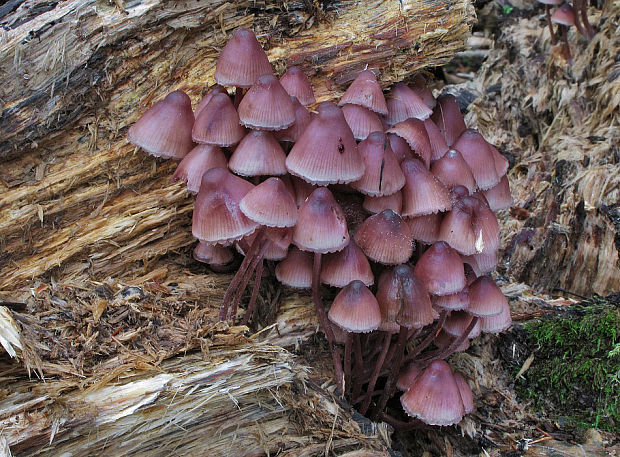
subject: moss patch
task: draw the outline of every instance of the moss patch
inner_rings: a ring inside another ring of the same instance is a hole
[[[517,390],[523,397],[533,400],[535,405],[551,415],[566,418],[566,425],[575,426],[595,427],[616,432],[620,424],[620,294],[606,299],[598,297],[575,306],[558,316],[532,321],[525,324],[527,344],[535,353],[534,361],[525,374],[516,384]]]

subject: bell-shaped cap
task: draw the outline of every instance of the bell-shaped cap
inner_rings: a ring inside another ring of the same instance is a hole
[[[191,100],[182,90],[176,90],[168,95],[162,100],[153,105],[149,110],[144,113],[136,123],[128,129],[128,138],[131,143],[143,149],[150,154],[157,157],[179,159],[183,158],[194,146],[192,139],[192,127],[194,123],[194,116],[191,106]]]
[[[251,233],[257,228],[258,224],[245,216],[239,208],[240,201],[254,186],[250,183],[222,168],[213,168],[203,175],[200,188],[195,201],[193,216],[192,233],[196,238],[207,243],[224,243],[237,240]]]
[[[409,85],[409,88],[417,94],[431,110],[436,106],[436,101],[430,89],[426,83],[426,79],[423,75],[419,74],[414,77],[413,84]]]
[[[496,170],[493,155],[489,145],[479,132],[472,129],[466,129],[458,138],[453,145],[453,148],[459,151],[465,161],[469,165],[478,187],[484,190],[492,187],[499,183],[499,177]]]
[[[405,219],[411,231],[413,239],[428,245],[434,243],[438,240],[441,223],[445,213],[435,213],[426,215],[414,217],[410,217]]]
[[[507,302],[502,306],[502,309],[500,313],[494,316],[484,317],[480,318],[480,323],[481,331],[487,333],[500,333],[508,329],[512,325],[512,321],[510,312],[510,308]]]
[[[245,129],[240,125],[238,115],[228,95],[222,94],[215,94],[197,117],[193,126],[192,135],[195,142],[223,146],[230,146],[239,142],[245,135]]]
[[[342,107],[342,111],[349,126],[356,140],[364,140],[373,132],[382,132],[383,128],[382,124],[378,116],[373,112],[359,105],[347,104]]]
[[[358,145],[358,149],[364,163],[365,169],[364,174],[362,178],[350,184],[351,187],[366,195],[375,196],[375,197],[393,194],[401,189],[405,183],[405,178],[399,163],[391,150],[390,144],[385,134],[381,132],[373,132],[369,137]]]
[[[289,95],[296,97],[302,105],[307,106],[315,103],[316,101],[310,81],[303,71],[296,67],[289,67],[285,73],[280,79],[280,83]]]
[[[254,84],[260,76],[268,74],[273,74],[273,70],[265,53],[253,32],[247,29],[240,28],[235,30],[233,35],[221,51],[216,65],[215,78],[218,84],[226,87],[230,87],[234,86],[244,88],[248,88]]]
[[[228,95],[226,89],[218,84],[214,84],[208,91],[201,100],[196,108],[194,112],[194,116],[197,117],[215,95],[220,94]]]
[[[339,105],[352,104],[361,106],[381,115],[388,115],[388,110],[386,101],[381,88],[374,73],[370,70],[366,70],[361,72],[349,87],[340,100]]]
[[[456,140],[467,127],[466,126],[457,101],[453,95],[448,94],[444,94],[437,99],[438,103],[433,112],[431,119],[441,132],[447,145],[456,149],[453,145]]]
[[[365,196],[362,206],[365,210],[371,213],[376,214],[388,209],[393,211],[398,214],[400,214],[402,210],[402,194],[400,190],[390,195],[378,197]]]
[[[403,208],[402,215],[409,217],[419,216],[449,210],[452,205],[448,189],[419,161],[409,159],[401,162],[401,167],[405,176],[405,185],[402,190],[403,196]]]
[[[368,260],[363,252],[352,239],[347,246],[341,251],[325,255],[322,262],[321,271],[321,282],[334,287],[342,288],[354,280],[360,280],[367,286],[373,285],[374,277]]]
[[[182,180],[187,184],[188,192],[195,194],[199,192],[202,175],[207,171],[211,169],[220,167],[227,168],[227,161],[225,156],[221,149],[217,146],[201,144],[193,148],[180,162],[171,179],[171,182]]]
[[[458,311],[452,311],[445,321],[443,327],[442,327],[444,331],[452,336],[459,337],[465,332],[475,317],[464,310],[460,310]],[[478,319],[472,330],[470,332],[467,337],[472,339],[480,335],[480,320]]]
[[[507,158],[502,155],[494,145],[488,143],[489,147],[493,154],[496,171],[499,177],[504,176],[507,172],[510,164]]]
[[[489,273],[493,271],[496,267],[498,262],[497,251],[493,251],[489,252],[482,252],[469,256],[463,256],[463,262],[469,264],[472,268],[477,276],[481,276]]]
[[[514,201],[510,191],[509,182],[506,174],[501,177],[499,184],[487,190],[483,191],[484,195],[488,202],[489,206],[492,211],[497,211],[513,207]]]
[[[419,365],[412,361],[406,368],[404,368],[401,372],[398,378],[396,386],[399,390],[407,392],[419,374],[422,374],[423,368]]]
[[[431,246],[421,257],[418,261],[415,267],[415,273],[425,284],[431,294],[438,295],[447,295],[459,292],[465,287],[465,279],[463,263],[457,252],[446,243],[440,241]]]
[[[458,150],[451,149],[439,159],[434,162],[431,167],[431,171],[446,187],[451,188],[461,185],[465,187],[471,195],[476,189],[476,182],[469,166]]]
[[[396,213],[389,209],[368,218],[358,229],[354,237],[357,244],[371,260],[384,264],[391,265],[397,265],[405,262],[410,258],[413,251],[413,241],[411,237],[410,229],[403,219]]]
[[[263,256],[264,260],[282,260],[286,258],[288,254],[289,247],[292,241],[293,229],[289,227],[285,228],[271,227],[265,227],[263,233],[264,238],[269,241],[269,242],[265,249]],[[258,231],[256,231],[251,234],[243,238],[246,242],[247,246],[251,246],[255,239]],[[238,252],[245,256],[246,254],[239,243],[235,243],[235,246]]]
[[[292,125],[295,121],[295,109],[289,94],[285,91],[276,77],[272,75],[265,75],[258,78],[257,82],[250,88],[241,101],[239,105],[238,111],[240,122],[247,127],[254,129],[271,130],[282,130]]]
[[[432,111],[417,94],[403,83],[397,83],[392,89],[389,97],[387,101],[388,113],[386,120],[389,125],[394,125],[411,118],[423,120],[428,118],[432,113]]]
[[[447,144],[442,133],[434,122],[430,118],[423,121],[429,140],[431,147],[431,160],[434,161],[439,159],[450,149]]]
[[[416,157],[408,143],[402,138],[394,133],[387,133],[388,138],[393,152],[399,162],[401,162],[406,159],[412,159]]]
[[[551,21],[555,23],[569,27],[571,26],[575,26],[575,14],[573,9],[571,5],[565,3],[555,10],[551,17]]]
[[[419,419],[427,424],[445,426],[455,424],[461,421],[465,413],[464,407],[459,389],[449,365],[444,360],[437,360],[432,362],[421,374],[416,377],[408,391],[401,396],[401,403],[406,413],[410,416]]]
[[[474,206],[474,211],[472,219],[472,223],[473,229],[476,234],[478,239],[477,249],[477,253],[487,253],[496,252],[500,247],[500,241],[499,224],[497,218],[488,206],[480,200],[476,199]]]
[[[291,97],[295,111],[295,121],[289,128],[274,132],[277,139],[284,142],[296,142],[301,136],[311,122],[313,118],[312,114],[298,101],[296,97],[292,96]]]
[[[319,112],[293,147],[286,160],[286,165],[290,173],[299,177],[313,184],[325,185],[329,184],[348,183],[360,179],[364,172],[364,165],[357,149],[357,144],[341,110],[331,102],[322,102],[318,108]]]
[[[481,240],[477,237],[481,236],[480,231],[474,231],[473,222],[475,200],[470,197],[463,197],[455,202],[454,207],[444,217],[441,223],[438,239],[447,243],[458,252],[464,255],[470,255],[475,254],[480,246]]]
[[[454,294],[439,296],[433,296],[433,307],[451,311],[467,309],[470,303],[469,296],[469,292],[467,288],[466,288]]]
[[[470,304],[468,308],[468,313],[481,317],[488,317],[500,314],[508,305],[507,299],[491,277],[483,276],[476,279],[469,287]]]
[[[423,122],[418,119],[409,119],[395,125],[386,132],[393,133],[399,136],[405,140],[415,154],[422,159],[427,168],[429,168],[431,159],[432,151],[429,138]]]
[[[292,247],[286,258],[279,263],[275,269],[276,278],[281,283],[290,287],[300,289],[310,289],[312,285],[313,259],[312,254],[300,250],[295,247]]]
[[[272,227],[293,227],[297,222],[298,216],[298,212],[295,200],[281,179],[273,177],[263,182],[252,189],[244,196],[240,203],[240,208],[244,215],[261,225]]]
[[[298,220],[293,237],[293,241],[300,249],[324,254],[342,250],[349,242],[349,237],[345,215],[329,190],[323,187],[319,187],[308,197],[299,209]]]
[[[362,281],[356,279],[343,288],[335,298],[329,311],[328,316],[330,321],[349,332],[358,333],[367,333],[377,329],[381,321],[381,316],[378,303],[375,297]]]
[[[230,248],[222,246],[217,244],[213,245],[200,241],[199,241],[193,251],[193,256],[195,260],[217,267],[227,265],[233,261],[234,257],[233,253]]]
[[[287,174],[287,170],[285,165],[286,155],[282,148],[271,132],[265,131],[251,130],[241,141],[230,158],[228,165],[231,171],[242,176],[281,175]]]
[[[474,402],[473,393],[469,385],[465,379],[459,372],[454,373],[454,377],[460,392],[462,401],[464,406],[465,414],[469,414],[474,411]]]
[[[432,306],[428,291],[422,280],[416,277],[412,268],[407,264],[397,266],[393,272],[400,282],[403,300],[395,321],[401,326],[418,329],[426,326],[432,323],[434,319],[434,315]]]

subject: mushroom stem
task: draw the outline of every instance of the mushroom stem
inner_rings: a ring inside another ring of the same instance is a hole
[[[351,379],[351,352],[353,340],[352,333],[347,332],[345,343],[344,362],[344,388],[345,392],[350,391]]]
[[[575,12],[576,10],[575,19],[575,25],[579,33],[583,36],[587,38],[587,32],[584,27],[584,26],[580,20],[579,14],[581,10],[584,0],[573,0],[573,5]]]
[[[587,0],[581,0],[580,8],[574,7],[577,9],[576,22],[578,22],[579,15],[581,15],[581,22],[583,23],[583,27],[584,31],[582,33],[589,41],[593,38],[596,33],[592,26],[589,22],[587,14],[587,8],[588,4]]]
[[[554,32],[552,22],[551,23],[550,5],[545,5],[545,10],[547,22],[549,28],[551,40],[552,45],[555,45],[557,41],[556,36]]]
[[[455,339],[447,346],[441,350],[430,353],[420,360],[429,363],[435,360],[444,359],[448,357],[455,352],[458,347],[466,340],[473,329],[477,323],[479,317],[473,317],[472,321],[471,321],[467,327],[460,336]]]
[[[372,395],[382,367],[384,363],[390,346],[391,338],[391,333],[385,332],[382,349],[369,382],[367,390],[367,394],[364,400],[364,402],[359,411],[363,415],[365,415],[370,405]]]
[[[235,87],[234,101],[233,102],[235,109],[238,109],[239,105],[245,94],[245,90],[243,88],[239,87]]]
[[[394,393],[396,386],[396,380],[400,371],[399,368],[401,364],[407,340],[408,328],[400,325],[400,330],[398,340],[396,344],[394,362],[388,375],[382,396],[381,396],[373,415],[376,418],[384,410],[388,400]]]
[[[568,27],[562,25],[560,26],[562,30],[561,32],[563,44],[563,53],[565,58],[569,64],[570,65],[572,65],[572,58],[570,48],[568,41]]]
[[[360,395],[362,387],[362,379],[361,375],[364,371],[364,366],[363,362],[362,351],[361,338],[359,332],[354,335],[354,342],[355,346],[354,350],[355,358],[355,370],[357,375],[353,381],[353,391],[352,398],[356,398]]]
[[[407,355],[403,360],[403,365],[404,365],[412,361],[425,349],[430,345],[435,338],[438,330],[443,326],[447,317],[447,310],[442,310],[440,317],[436,323],[432,326],[424,340],[417,345],[412,352]]]
[[[320,326],[322,327],[328,341],[333,360],[335,381],[336,380],[337,391],[342,393],[343,373],[340,355],[340,351],[334,344],[334,336],[325,311],[322,301],[320,291],[321,253],[315,252],[314,256],[312,282],[312,289],[315,306],[319,318]]]
[[[254,271],[256,270],[270,244],[270,240],[262,240],[260,246],[259,252],[252,257],[251,261],[240,282],[235,295],[232,301],[230,314],[229,318],[234,319],[236,314],[238,305],[241,299],[243,293]],[[260,277],[258,281],[260,282]]]
[[[264,230],[264,226],[258,229],[257,236],[247,252],[237,272],[228,287],[223,298],[219,314],[219,320],[224,322],[227,318],[229,307],[231,300],[237,291],[239,285],[243,279],[254,254],[259,248]]]
[[[255,271],[255,277],[254,284],[250,300],[244,316],[241,322],[241,325],[246,325],[252,316],[254,312],[261,280],[263,272],[264,262],[261,255],[261,257]]]
[[[380,419],[393,427],[397,430],[402,431],[410,431],[415,430],[422,429],[427,427],[423,422],[417,419],[412,420],[407,422],[401,421],[391,416],[384,412],[379,414],[379,419]]]

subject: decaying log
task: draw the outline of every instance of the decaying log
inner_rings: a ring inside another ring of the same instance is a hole
[[[124,138],[127,127],[153,102],[175,88],[184,88],[196,102],[207,86],[212,84],[215,61],[230,32],[238,26],[253,27],[278,71],[293,63],[310,74],[319,99],[337,97],[358,72],[367,67],[380,70],[380,81],[385,87],[423,68],[443,63],[461,49],[473,15],[467,1],[352,1],[328,2],[322,10],[313,2],[140,1],[107,3],[93,0],[72,0],[55,4],[47,2],[22,3],[1,22],[5,28],[0,55],[2,113],[0,155],[4,161],[0,174],[0,289],[10,290],[48,272],[56,278],[137,276],[141,263],[191,244],[188,226],[192,205],[181,185],[168,185],[174,164],[158,162],[133,148]]]
[[[521,19],[506,29],[477,78],[477,89],[482,95],[474,104],[471,119],[486,137],[512,159],[513,167],[509,175],[516,206],[502,215],[503,239],[506,250],[500,266],[507,277],[529,284],[538,290],[568,292],[589,296],[594,293],[607,295],[620,289],[620,171],[618,115],[620,108],[620,87],[617,67],[613,63],[617,45],[617,25],[620,19],[620,4],[611,1],[604,11],[599,33],[588,44],[575,36],[571,43],[576,62],[569,66],[549,43],[547,34],[541,42],[540,25],[537,19]]]

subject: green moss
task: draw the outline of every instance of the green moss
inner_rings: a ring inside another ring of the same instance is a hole
[[[521,380],[517,381],[517,388],[520,394],[534,401],[535,405],[558,417],[566,418],[570,425],[600,428],[616,432],[620,423],[620,310],[616,304],[598,297],[591,301],[583,303],[568,310],[560,316],[528,322],[525,326],[528,346],[535,351],[534,361]]]

